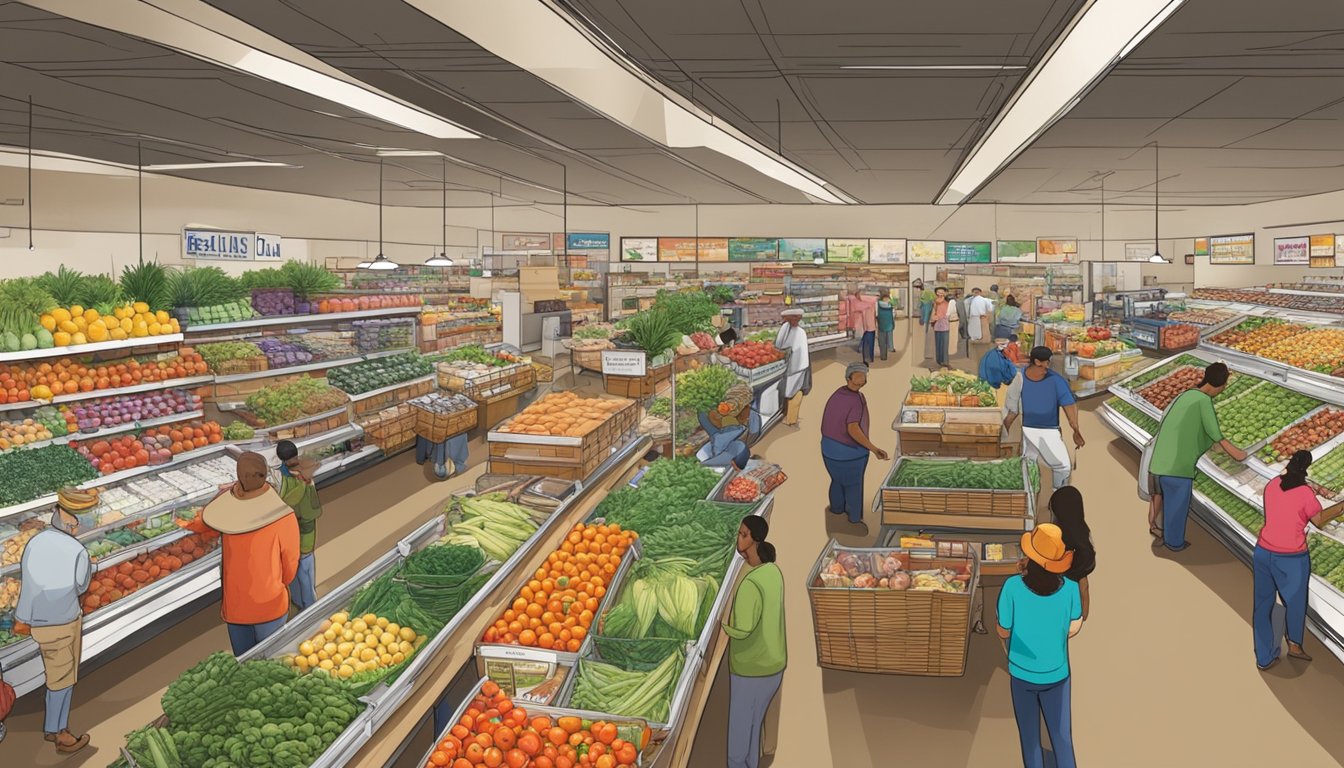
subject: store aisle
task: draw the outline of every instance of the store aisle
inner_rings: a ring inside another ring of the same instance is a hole
[[[42,740],[42,696],[38,692],[21,699],[6,723],[8,735],[0,746],[0,765],[105,766],[114,761],[127,733],[144,726],[161,713],[158,703],[164,689],[183,672],[213,652],[229,648],[227,632],[220,618],[218,600],[124,655],[82,675],[76,687],[70,720],[72,729],[91,734],[90,748],[66,759]],[[317,555],[318,596],[343,583],[433,514],[431,510],[445,501],[452,491],[471,485],[483,470],[484,443],[473,443],[471,458],[475,465],[466,475],[431,484],[432,468],[415,465],[413,452],[407,452],[321,490],[324,514],[319,525]]]
[[[1333,766],[1344,762],[1344,732],[1338,728],[1335,703],[1344,684],[1344,667],[1313,637],[1306,643],[1314,663],[1286,662],[1265,676],[1255,669],[1249,627],[1251,572],[1202,528],[1190,526],[1191,549],[1177,556],[1156,555],[1146,532],[1145,510],[1134,493],[1137,452],[1112,434],[1091,411],[1101,398],[1085,402],[1081,423],[1088,444],[1080,454],[1074,482],[1083,494],[1100,564],[1091,578],[1092,613],[1082,633],[1072,642],[1074,735],[1080,764],[1088,766],[1268,765]],[[944,767],[1020,765],[1004,655],[994,635],[972,637],[966,675],[952,679],[865,675],[818,668],[805,580],[813,563],[831,534],[847,544],[869,544],[879,525],[869,516],[870,542],[848,535],[848,525],[823,520],[827,479],[819,458],[818,419],[826,397],[842,383],[843,367],[858,354],[845,348],[823,362],[814,358],[814,386],[799,431],[777,427],[755,451],[784,467],[791,478],[776,502],[770,534],[786,577],[790,664],[785,674],[775,767],[887,765],[896,762]],[[923,344],[898,325],[897,338],[905,341],[901,358],[877,363],[866,389],[878,445],[894,445],[891,428],[912,373],[920,371]],[[703,719],[690,765],[701,768],[725,764],[727,681],[725,662]],[[870,499],[890,463],[873,461],[868,469],[865,491]]]

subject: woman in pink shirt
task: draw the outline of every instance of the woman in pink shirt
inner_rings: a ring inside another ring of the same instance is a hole
[[[1305,531],[1308,522],[1321,527],[1344,512],[1344,501],[1323,511],[1315,492],[1307,483],[1307,471],[1313,460],[1310,451],[1300,450],[1292,456],[1284,473],[1266,486],[1263,499],[1265,523],[1260,532],[1253,554],[1254,600],[1253,609],[1253,633],[1257,666],[1264,672],[1280,661],[1280,639],[1275,637],[1271,619],[1277,594],[1286,608],[1286,631],[1290,657],[1306,661],[1312,660],[1303,648],[1308,590],[1311,571]]]

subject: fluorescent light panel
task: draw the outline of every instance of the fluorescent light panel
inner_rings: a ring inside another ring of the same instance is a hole
[[[443,153],[432,150],[416,150],[394,149],[388,149],[384,150],[378,150],[375,154],[379,157],[436,157],[443,156]]]
[[[839,68],[846,70],[900,70],[925,71],[988,70],[992,71],[1007,70],[1022,70],[1027,67],[1021,65],[844,65]]]
[[[435,138],[478,138],[477,134],[381,92],[350,77],[278,39],[197,0],[154,0],[158,5],[140,0],[30,0],[27,4],[66,17],[154,43],[218,66],[243,72],[345,106],[369,116]],[[285,55],[284,59],[243,42],[245,38]]]
[[[1069,28],[1028,77],[940,194],[936,203],[958,205],[967,201],[1051,126],[1071,110],[1096,83],[1183,4],[1186,0],[1093,0],[1074,20]]]
[[[229,161],[225,162],[210,162],[148,165],[143,167],[145,171],[162,171],[207,170],[211,169],[234,168],[273,167],[293,168],[300,167],[281,162],[257,161]]]

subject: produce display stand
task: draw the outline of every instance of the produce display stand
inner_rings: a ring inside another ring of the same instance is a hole
[[[645,375],[640,377],[609,374],[603,373],[603,380],[605,391],[613,396],[641,399],[652,396],[658,385],[669,380],[673,371],[673,364],[669,363],[655,367],[650,367]]]
[[[12,352],[0,352],[0,364],[5,363],[25,362],[34,360],[69,357],[73,359],[96,355],[110,356],[103,353],[114,353],[117,357],[145,347],[176,345],[183,341],[183,333],[174,333],[140,337],[134,337],[123,340],[97,342],[78,345],[71,345]]]
[[[905,527],[968,530],[1022,532],[1033,529],[1035,518],[1035,498],[1027,462],[1021,462],[1022,487],[1014,490],[1001,490],[958,488],[899,487],[892,485],[902,467],[911,457],[903,455],[897,458],[890,473],[875,497],[874,506],[881,521],[880,541],[893,529]],[[962,465],[968,460],[951,458],[920,458],[919,461],[934,461]]]
[[[489,457],[489,471],[507,474],[537,474],[574,480],[579,480],[589,475],[626,441],[637,425],[639,414],[637,402],[630,400],[589,433],[580,437],[537,435],[491,430],[487,435],[487,453]]]
[[[319,314],[262,316],[243,321],[209,324],[184,324],[182,335],[196,342],[201,337],[216,334],[233,334],[239,331],[252,331],[259,328],[311,325],[323,325],[353,320],[420,315],[421,307],[415,306],[350,311]]]
[[[816,641],[818,664],[823,667],[857,672],[930,676],[961,676],[965,671],[979,563],[979,559],[968,555],[941,557],[932,551],[878,548],[862,549],[843,547],[832,538],[815,563],[807,580]],[[821,586],[820,577],[825,564],[843,552],[860,558],[895,553],[908,559],[908,571],[966,568],[970,575],[966,592],[950,592]]]
[[[1265,483],[1279,474],[1278,464],[1268,464],[1254,456],[1239,466],[1211,452],[1200,459],[1196,467],[1227,500],[1221,504],[1197,485],[1192,504],[1195,519],[1249,566],[1257,533],[1247,526],[1258,527],[1263,516],[1262,494]],[[1344,408],[1344,388],[1337,379],[1221,347],[1206,344],[1185,355],[1207,362],[1224,361],[1236,373],[1268,381],[1338,408]],[[1161,414],[1138,394],[1132,380],[1150,371],[1177,363],[1179,356],[1156,361],[1110,389],[1115,398],[1102,405],[1098,415],[1118,435],[1139,450],[1150,440]],[[1344,590],[1314,572],[1308,590],[1308,626],[1334,655],[1344,661]],[[1308,539],[1344,544],[1344,528],[1332,523],[1326,530],[1310,529]],[[1257,519],[1251,523],[1239,521],[1227,504],[1251,510]],[[1341,442],[1338,436],[1312,451],[1317,456]],[[1334,502],[1323,498],[1323,506]]]
[[[892,426],[899,439],[898,447],[900,454],[908,456],[931,456],[982,459],[1000,458],[1015,455],[1020,451],[1016,443],[1008,442],[1007,431],[1002,427],[1003,415],[999,408],[932,407],[907,405],[903,407]]]
[[[355,418],[361,418],[429,393],[434,389],[434,376],[430,374],[425,376],[362,393],[349,395]]]

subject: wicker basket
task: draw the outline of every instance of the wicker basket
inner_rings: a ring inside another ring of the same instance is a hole
[[[540,382],[549,382],[553,381],[554,374],[554,370],[552,366],[534,361],[531,364],[535,372],[536,380]]]
[[[218,375],[233,375],[254,372],[265,371],[269,369],[268,359],[263,355],[259,356],[221,361],[214,373]]]
[[[441,442],[455,435],[468,431],[476,426],[478,418],[478,409],[472,408],[448,414],[438,414],[413,405],[411,407],[414,414],[414,433],[432,442]]]
[[[517,391],[534,387],[537,380],[536,370],[528,363],[519,363],[506,366],[471,377],[464,376],[448,367],[445,362],[437,365],[439,388],[464,394],[479,403]]]
[[[415,427],[415,410],[408,405],[402,404],[384,410],[362,420],[361,424],[368,439],[380,448],[386,453],[394,452],[414,442],[416,438]]]
[[[807,582],[820,667],[872,673],[953,677],[964,675],[971,622],[971,608],[978,579],[978,560],[974,557],[935,557],[932,551],[889,549],[846,549],[832,539],[816,562]],[[903,553],[913,570],[949,568],[970,573],[967,591],[954,593],[912,590],[864,589],[819,586],[819,575],[824,566],[840,550],[866,556]]]
[[[913,460],[902,455],[896,461],[881,490],[881,502],[884,510],[888,509],[929,514],[956,515],[999,515],[1013,517],[1026,517],[1033,512],[1027,489],[1029,485],[1026,463],[1022,461],[1022,488],[1006,490],[959,488],[898,487],[892,484],[903,465]],[[921,458],[917,461],[940,461],[964,463],[963,459]]]
[[[362,417],[368,414],[372,414],[431,392],[434,388],[434,381],[426,381],[409,382],[389,391],[354,401],[354,410],[357,417]]]

